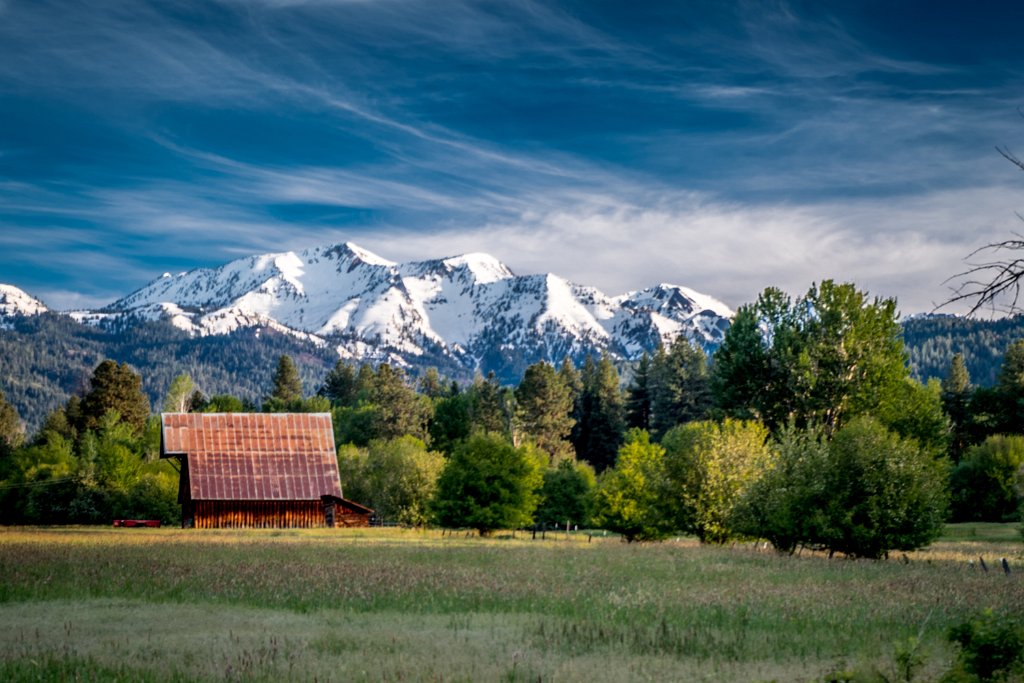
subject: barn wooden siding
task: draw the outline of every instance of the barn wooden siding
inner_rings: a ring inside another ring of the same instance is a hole
[[[198,500],[192,502],[193,522],[194,528],[309,528],[326,526],[323,505],[320,500],[310,501],[220,501]]]
[[[324,517],[328,526],[332,526],[336,528],[369,527],[373,510],[348,500],[327,495],[322,497],[323,503]]]

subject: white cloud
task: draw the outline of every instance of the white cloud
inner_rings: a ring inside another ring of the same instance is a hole
[[[943,191],[896,205],[877,199],[809,206],[748,206],[715,202],[695,195],[664,199],[647,207],[623,203],[609,207],[607,200],[523,215],[519,221],[422,235],[404,234],[401,239],[365,237],[365,245],[387,257],[400,260],[432,257],[467,251],[489,251],[520,273],[551,271],[613,294],[666,282],[686,285],[721,299],[733,306],[752,301],[766,286],[776,286],[797,295],[822,278],[851,281],[876,296],[896,296],[904,313],[928,311],[950,295],[943,281],[963,269],[963,258],[978,245],[1001,238],[1016,226],[1010,189]]]

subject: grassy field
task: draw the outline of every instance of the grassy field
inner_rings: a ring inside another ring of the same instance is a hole
[[[0,528],[0,680],[84,680],[551,681],[765,681],[821,680],[829,672],[852,668],[894,674],[894,651],[918,635],[925,664],[917,680],[929,680],[947,667],[953,652],[944,639],[949,626],[984,608],[1024,613],[1024,547],[1015,527],[1000,525],[955,526],[930,549],[880,562],[828,559],[819,555],[783,556],[748,545],[710,549],[688,539],[658,544],[624,544],[613,538],[549,535],[547,540],[475,537],[408,530],[210,531],[163,529],[54,528],[50,529]],[[1006,557],[1016,571],[1008,577],[998,568],[998,557]],[[976,566],[979,555],[987,560],[988,573]]]

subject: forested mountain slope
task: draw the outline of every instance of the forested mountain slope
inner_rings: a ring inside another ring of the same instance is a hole
[[[226,336],[193,337],[162,320],[118,327],[98,327],[80,324],[64,315],[45,313],[37,316],[10,318],[7,329],[0,329],[0,387],[32,431],[50,411],[64,404],[71,394],[84,392],[97,365],[106,358],[131,364],[141,373],[144,389],[157,410],[173,378],[183,372],[188,372],[202,391],[208,395],[231,393],[244,399],[257,400],[268,393],[278,356],[288,354],[296,360],[307,392],[313,392],[336,359],[333,351],[272,330],[248,328]]]
[[[946,375],[951,359],[958,353],[962,354],[972,382],[975,386],[989,386],[995,383],[1005,350],[1013,342],[1024,337],[1024,317],[1018,316],[995,320],[971,319],[948,315],[910,317],[902,322],[902,326],[912,372],[921,382],[933,377],[941,379]]]

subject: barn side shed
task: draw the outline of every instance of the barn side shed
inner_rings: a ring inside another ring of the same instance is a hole
[[[161,457],[179,459],[181,466],[179,498],[183,514],[183,525],[199,528],[227,528],[231,527],[272,528],[368,525],[373,511],[343,498],[338,469],[330,414],[244,413],[162,413]]]

